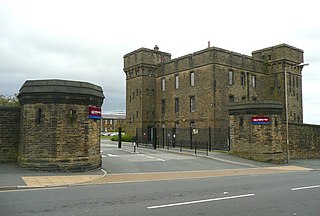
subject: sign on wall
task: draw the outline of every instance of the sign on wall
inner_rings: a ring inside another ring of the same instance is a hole
[[[101,107],[91,106],[89,106],[89,118],[92,119],[101,119]]]
[[[270,118],[265,116],[255,116],[251,117],[251,124],[270,124]]]

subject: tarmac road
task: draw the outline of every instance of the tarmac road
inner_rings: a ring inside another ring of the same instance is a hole
[[[97,185],[75,186],[30,190],[4,191],[0,192],[0,210],[2,216],[16,216],[71,215],[117,215],[121,216],[132,215],[179,215],[183,216],[188,215],[221,215],[254,216],[259,215],[263,216],[276,215],[320,215],[320,187],[319,183],[320,172],[302,171],[300,172],[243,175],[239,176],[215,177],[196,179],[145,182],[135,183],[107,184]]]

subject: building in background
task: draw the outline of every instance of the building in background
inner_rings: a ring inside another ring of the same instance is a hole
[[[153,49],[141,48],[124,55],[124,71],[126,75],[126,132],[133,136],[139,128],[144,128],[149,137],[154,129],[160,131],[166,128],[173,128],[172,134],[179,130],[179,128],[206,128],[210,127],[227,131],[229,124],[228,105],[233,102],[258,100],[263,101],[271,100],[280,101],[285,108],[285,73],[287,74],[288,98],[288,104],[289,122],[303,123],[302,94],[302,67],[297,66],[304,61],[303,50],[286,44],[282,44],[254,51],[251,56],[245,55],[215,47],[211,47],[209,43],[207,48],[172,60],[170,53],[160,51],[156,45]],[[282,119],[287,118],[283,113]]]
[[[106,134],[107,135],[109,134],[107,133],[115,132],[120,127],[124,128],[121,130],[125,130],[126,122],[126,113],[121,111],[116,111],[111,113],[106,113],[102,114],[102,119],[103,119],[102,123],[101,132]]]

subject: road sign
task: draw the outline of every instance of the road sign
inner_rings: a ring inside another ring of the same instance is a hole
[[[251,116],[251,120],[250,123],[253,124],[270,124],[270,118],[265,116],[253,116],[252,118]]]
[[[91,106],[89,106],[89,118],[92,119],[101,119],[101,107]]]

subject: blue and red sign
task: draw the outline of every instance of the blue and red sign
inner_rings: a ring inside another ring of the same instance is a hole
[[[265,116],[254,116],[252,117],[251,118],[251,124],[258,124],[256,125],[265,124],[270,124],[270,118]]]
[[[101,107],[91,106],[89,106],[89,118],[92,119],[101,119]]]

